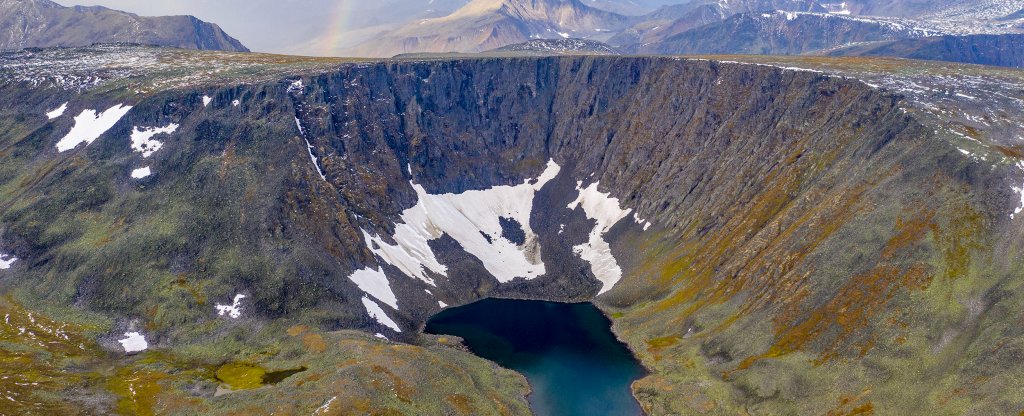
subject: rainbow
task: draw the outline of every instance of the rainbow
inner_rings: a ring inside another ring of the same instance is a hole
[[[356,0],[338,0],[331,11],[330,18],[323,39],[321,52],[322,56],[332,56],[336,54],[340,47],[339,43],[341,42],[342,35],[349,24],[352,16],[352,7]]]

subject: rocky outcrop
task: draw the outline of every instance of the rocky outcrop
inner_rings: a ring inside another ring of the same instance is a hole
[[[548,54],[563,54],[584,53],[606,55],[614,54],[618,52],[615,48],[607,44],[591,40],[581,39],[539,39],[516,44],[504,46],[489,52],[510,52],[525,53]]]
[[[30,47],[67,47],[86,46],[98,43],[130,43],[204,50],[249,51],[239,41],[224,33],[219,26],[202,21],[192,16],[146,17],[100,7],[65,7],[48,0],[1,0],[0,5],[0,50],[15,50]]]

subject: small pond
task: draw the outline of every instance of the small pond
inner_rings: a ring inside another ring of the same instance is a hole
[[[642,415],[640,407],[631,394],[630,384],[646,373],[627,347],[616,339],[610,329],[611,321],[590,303],[571,304],[535,301],[487,299],[472,304],[443,311],[429,320],[426,327],[426,333],[454,335],[462,338],[473,353],[525,375],[533,390],[529,398],[531,408],[539,416],[593,416],[610,415],[619,416]]]

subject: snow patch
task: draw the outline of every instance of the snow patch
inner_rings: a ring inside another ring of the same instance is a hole
[[[146,167],[133,170],[130,176],[135,179],[142,179],[151,176],[152,172],[150,167]]]
[[[68,102],[62,103],[62,105],[55,109],[46,113],[48,119],[52,120],[57,118],[64,114],[68,106]]]
[[[598,190],[599,182],[595,182],[586,188],[582,188],[582,182],[577,182],[577,189],[580,193],[578,198],[567,206],[571,210],[581,206],[588,218],[595,220],[597,224],[590,234],[588,242],[574,247],[574,252],[591,265],[592,272],[603,284],[600,294],[608,291],[621,279],[622,271],[611,252],[610,244],[602,238],[612,227],[631,213],[631,209],[621,209],[618,198],[612,198],[609,193],[603,193]]]
[[[370,250],[384,261],[396,267],[405,274],[436,286],[426,271],[446,276],[447,268],[438,261],[427,242],[447,234],[459,243],[465,251],[481,260],[485,268],[503,284],[517,278],[531,279],[545,274],[545,267],[541,260],[538,238],[529,225],[535,194],[561,170],[554,161],[549,161],[545,170],[539,177],[515,186],[499,186],[484,190],[473,190],[458,194],[430,194],[420,185],[410,182],[418,195],[417,205],[404,211],[392,237],[396,244],[389,244],[379,237],[363,232],[365,241]],[[522,226],[526,237],[524,245],[517,245],[502,236],[501,217],[513,219]]]
[[[369,268],[358,270],[349,277],[361,290],[397,310],[397,299],[391,288],[388,280],[382,269],[378,267],[376,270]]]
[[[148,343],[143,335],[138,332],[127,332],[124,339],[117,341],[121,343],[126,353],[131,353],[143,351],[148,348]]]
[[[152,137],[161,134],[171,134],[177,130],[180,125],[172,123],[167,126],[160,128],[156,127],[150,128],[145,128],[133,127],[133,131],[131,135],[131,148],[135,151],[141,153],[144,158],[147,158],[162,148],[163,143],[155,140],[151,140]]]
[[[444,308],[446,308],[448,306],[445,302],[441,301],[438,301],[438,303],[439,307]]]
[[[242,309],[241,302],[247,296],[240,294],[236,294],[233,299],[233,303],[229,305],[220,304],[216,304],[215,306],[218,313],[218,316],[222,316],[226,315],[233,319],[240,318]]]
[[[74,119],[75,124],[71,131],[59,141],[56,145],[59,152],[64,152],[73,149],[83,143],[90,144],[115,125],[132,107],[118,104],[99,114],[94,110],[83,110],[81,114]]]
[[[232,101],[232,105],[236,107],[240,105],[240,100],[236,99]]]
[[[0,253],[0,270],[10,269],[14,263],[18,260],[18,258],[10,256],[6,254]]]
[[[1014,192],[1020,194],[1021,200],[1020,204],[1009,217],[1013,219],[1022,212],[1024,212],[1024,183],[1019,187],[1013,187]],[[1018,168],[1024,171],[1024,160],[1016,164]]]
[[[643,231],[647,231],[651,226],[652,224],[648,221],[644,219],[642,219],[639,215],[639,213],[634,213],[633,217],[635,221],[639,226],[640,224],[643,228]]]
[[[202,97],[203,105],[204,107],[208,107],[209,105],[212,101],[212,97],[210,97],[205,95]]]
[[[380,323],[390,328],[396,332],[401,332],[401,330],[397,324],[390,318],[386,314],[382,308],[375,302],[365,295],[362,299],[362,302],[370,317],[375,319]]]

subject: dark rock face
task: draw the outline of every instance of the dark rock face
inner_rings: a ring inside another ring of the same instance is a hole
[[[907,39],[851,46],[828,52],[829,56],[886,56],[913,59],[942,61],[1024,68],[1024,34],[1004,34],[1002,35],[977,35],[932,37],[917,39]]]
[[[191,16],[145,17],[100,7],[64,7],[48,0],[1,0],[0,5],[0,50],[20,49],[30,47],[67,47],[86,46],[97,43],[130,43],[204,50],[249,51],[239,41],[226,34],[217,25],[205,22]]]

